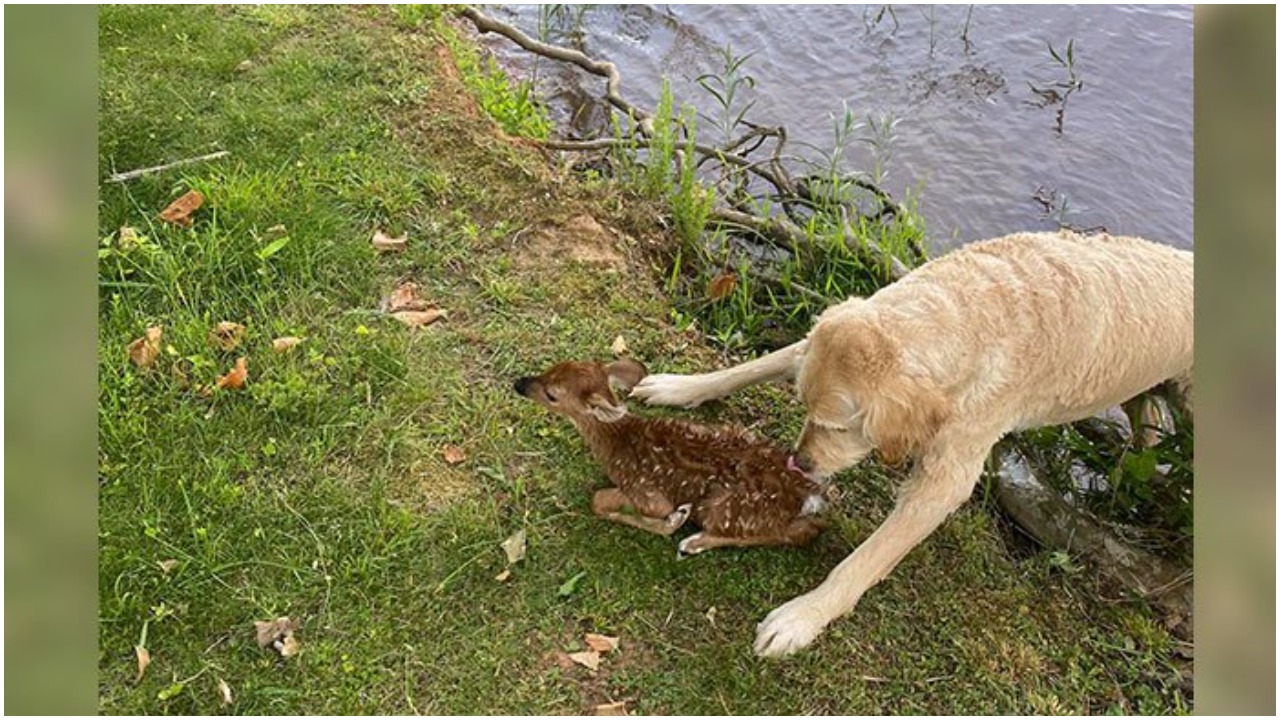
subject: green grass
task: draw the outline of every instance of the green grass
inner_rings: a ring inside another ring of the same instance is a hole
[[[891,477],[873,467],[844,478],[835,527],[808,550],[729,551],[677,564],[673,542],[595,520],[586,507],[601,478],[572,429],[512,394],[511,378],[567,357],[603,357],[616,334],[655,369],[685,371],[715,363],[714,354],[664,321],[671,307],[646,267],[608,273],[523,249],[540,230],[586,212],[637,237],[659,238],[639,203],[603,187],[588,191],[551,176],[538,156],[507,141],[471,99],[446,47],[459,41],[439,17],[371,8],[131,6],[100,10],[100,176],[227,148],[230,158],[100,188],[99,435],[99,693],[103,713],[577,713],[614,699],[641,713],[1162,712],[1183,710],[1170,639],[1140,605],[1099,602],[1088,573],[1064,574],[1042,554],[1017,549],[983,502],[972,502],[806,654],[786,663],[758,661],[749,652],[754,625],[770,608],[811,586],[874,527],[891,505]],[[761,430],[781,439],[795,435],[800,412],[782,388],[758,388],[698,414],[712,420],[767,418]],[[438,326],[412,331],[375,312],[380,298],[401,278],[411,278],[451,316]],[[595,675],[556,666],[554,652],[574,649],[585,630],[621,636],[623,649]],[[252,621],[280,615],[300,621],[301,654],[285,661],[255,646]],[[164,326],[164,352],[151,372],[132,368],[124,348],[154,323]],[[160,225],[157,212],[189,187],[208,196],[189,230]],[[528,531],[529,554],[505,584],[494,580],[506,561],[497,544],[519,528]],[[244,348],[228,353],[210,347],[206,334],[221,319],[248,326]],[[247,388],[200,395],[241,353],[250,360]],[[375,225],[411,236],[405,253],[378,257],[367,242]],[[138,683],[133,649],[145,631],[152,662]],[[281,334],[307,338],[292,354],[276,355],[268,343]],[[137,228],[146,241],[126,248],[111,239],[122,224]],[[451,467],[439,455],[446,443],[463,446],[468,460]],[[235,704],[222,708],[218,680],[231,686]],[[566,598],[557,591],[579,572],[583,578]]]

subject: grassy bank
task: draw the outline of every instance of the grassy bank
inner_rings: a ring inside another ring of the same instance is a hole
[[[454,64],[453,31],[431,14],[372,8],[220,7],[110,7],[100,14],[100,176],[226,148],[230,157],[100,188],[99,434],[100,438],[99,700],[104,713],[578,713],[615,700],[640,713],[1167,712],[1183,709],[1170,639],[1142,606],[1101,601],[1089,575],[1014,542],[980,497],[964,509],[808,652],[788,662],[763,662],[749,654],[754,626],[771,608],[812,586],[880,521],[891,504],[893,477],[871,466],[841,478],[834,528],[807,550],[726,551],[676,564],[674,543],[591,518],[587,498],[603,480],[571,429],[513,395],[510,380],[558,359],[605,356],[618,334],[652,368],[680,372],[720,361],[695,334],[675,329],[650,248],[672,241],[655,218],[662,210],[607,184],[580,185],[554,172],[528,141],[511,140],[477,103],[520,108],[520,98],[473,63]],[[760,388],[698,413],[704,419],[752,422],[777,439],[794,436],[800,412],[783,388]],[[377,310],[381,299],[407,278],[450,316],[429,328],[408,328]],[[253,622],[283,615],[299,621],[300,654],[285,660],[254,643]],[[560,655],[580,649],[584,631],[619,636],[622,646],[593,674]],[[157,212],[190,188],[207,197],[189,229],[159,222]],[[133,366],[124,348],[155,324],[164,327],[160,356],[148,370]],[[525,530],[529,553],[501,583],[503,538]],[[221,320],[246,325],[244,343],[226,352],[209,341],[208,331]],[[402,253],[377,254],[368,241],[376,227],[410,237]],[[250,373],[243,389],[207,389],[243,355]],[[304,337],[290,353],[273,353],[272,338]],[[136,645],[147,647],[151,662],[139,681]],[[450,464],[444,447],[461,447],[466,459]],[[121,242],[120,227],[135,227],[140,239]]]

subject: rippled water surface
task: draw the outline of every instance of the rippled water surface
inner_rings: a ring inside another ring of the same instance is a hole
[[[858,116],[890,114],[898,119],[884,185],[897,196],[918,190],[932,245],[939,249],[1016,230],[1056,228],[1056,218],[1080,227],[1102,226],[1114,233],[1133,234],[1185,248],[1192,247],[1192,10],[1187,6],[973,6],[966,41],[962,36],[970,6],[893,6],[897,21],[879,6],[593,6],[582,13],[580,25],[551,23],[550,41],[578,45],[591,55],[616,62],[623,71],[623,95],[645,107],[654,107],[663,76],[669,77],[677,100],[714,115],[715,105],[694,79],[720,68],[718,49],[731,42],[734,54],[752,54],[744,69],[757,81],[746,97],[757,100],[748,117],[758,123],[786,125],[792,139],[788,151],[815,156],[803,143],[831,147],[833,114],[840,115],[845,101]],[[489,35],[485,40],[517,77],[538,76],[540,89],[557,101],[562,118],[583,95],[603,95],[603,82],[580,71],[525,55],[504,39]],[[1061,53],[1072,40],[1075,69],[1084,86],[1069,96],[1060,134],[1056,129],[1058,104],[1042,107],[1031,85],[1043,88],[1068,78],[1046,49],[1049,42]],[[509,6],[494,12],[535,36],[544,12],[533,6]],[[867,146],[861,145],[847,156],[857,168],[871,164]],[[705,119],[701,131],[714,133]]]

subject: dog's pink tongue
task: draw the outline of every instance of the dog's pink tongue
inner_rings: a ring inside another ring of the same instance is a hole
[[[794,455],[788,455],[787,462],[787,470],[797,472],[803,475],[807,475],[795,462]]]

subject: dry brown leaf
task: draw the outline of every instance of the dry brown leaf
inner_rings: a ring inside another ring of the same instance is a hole
[[[281,656],[283,658],[288,658],[297,654],[300,649],[300,644],[296,637],[290,633],[281,640],[274,642],[273,646]]]
[[[283,616],[271,621],[255,621],[256,640],[259,647],[265,647],[282,638],[293,633],[297,626],[288,616]]]
[[[730,272],[721,275],[715,278],[708,286],[707,295],[710,300],[719,300],[731,294],[736,287],[737,281],[737,277],[735,273]]]
[[[265,234],[268,237],[277,237],[287,234],[287,227],[283,224],[277,224],[266,229]]]
[[[247,364],[247,358],[241,357],[236,360],[235,367],[228,373],[218,378],[216,384],[217,388],[222,389],[238,389],[243,387],[248,377]]]
[[[382,303],[382,311],[390,313],[396,313],[402,311],[424,311],[432,308],[433,304],[419,297],[417,293],[418,289],[417,284],[411,281],[405,281],[396,287]]]
[[[391,314],[392,316],[404,324],[409,327],[420,327],[429,325],[447,316],[447,311],[440,309],[429,309],[421,311],[402,311]]]
[[[127,348],[129,357],[138,368],[146,368],[151,366],[160,352],[160,343],[162,336],[162,326],[152,326],[147,329],[145,337],[133,341]]]
[[[179,561],[175,559],[168,559],[170,560],[158,561],[157,564],[163,573],[167,574],[173,570],[179,563]]]
[[[123,226],[119,230],[117,240],[117,245],[121,251],[127,251],[135,249],[140,245],[140,237],[135,227]]]
[[[151,661],[149,651],[141,645],[136,645],[135,650],[137,661],[137,674],[135,680],[135,684],[141,681]]]
[[[173,202],[160,213],[160,219],[168,222],[187,227],[192,224],[191,214],[203,204],[204,198],[199,191],[191,190]]]
[[[244,339],[246,329],[244,325],[228,321],[221,321],[209,333],[209,342],[225,351],[231,351],[238,347]]]
[[[493,579],[498,582],[504,582],[508,580],[512,574],[510,568],[506,568]]]
[[[254,64],[252,60],[247,59],[242,61],[236,66],[236,70],[240,72],[244,72],[250,70]]]
[[[626,708],[626,701],[611,703],[597,705],[593,710],[592,714],[596,716],[627,716],[629,714]]]
[[[297,654],[300,649],[300,643],[293,634],[297,627],[296,623],[286,616],[282,616],[272,621],[255,621],[256,639],[260,647],[265,647],[269,646],[283,658],[288,658]]]
[[[459,464],[465,461],[467,456],[465,452],[461,447],[454,445],[445,445],[442,451],[442,455],[444,459],[448,464],[455,465]]]
[[[380,229],[375,231],[371,239],[372,246],[379,252],[396,252],[404,250],[407,245],[407,234],[397,238],[392,238]]]
[[[606,654],[618,648],[619,644],[619,638],[592,633],[585,634],[584,640],[588,647],[602,654]]]
[[[193,368],[193,363],[189,360],[185,358],[179,358],[170,366],[171,375],[175,383],[181,388],[186,388],[190,386],[191,382],[190,372]]]
[[[629,353],[628,347],[622,335],[618,335],[614,340],[611,346],[611,350],[615,356],[621,356]]]
[[[274,352],[281,354],[289,351],[298,344],[302,342],[302,338],[291,336],[276,338],[272,340],[272,348]]]
[[[520,561],[525,557],[527,548],[527,538],[525,530],[522,529],[503,541],[500,545],[506,554],[508,564],[514,564]]]
[[[600,667],[600,653],[594,650],[588,650],[583,652],[569,653],[568,658],[575,663],[584,667],[594,672]]]
[[[219,678],[217,682],[217,686],[221,700],[223,705],[229,705],[233,703],[233,695],[230,687],[225,680]]]

